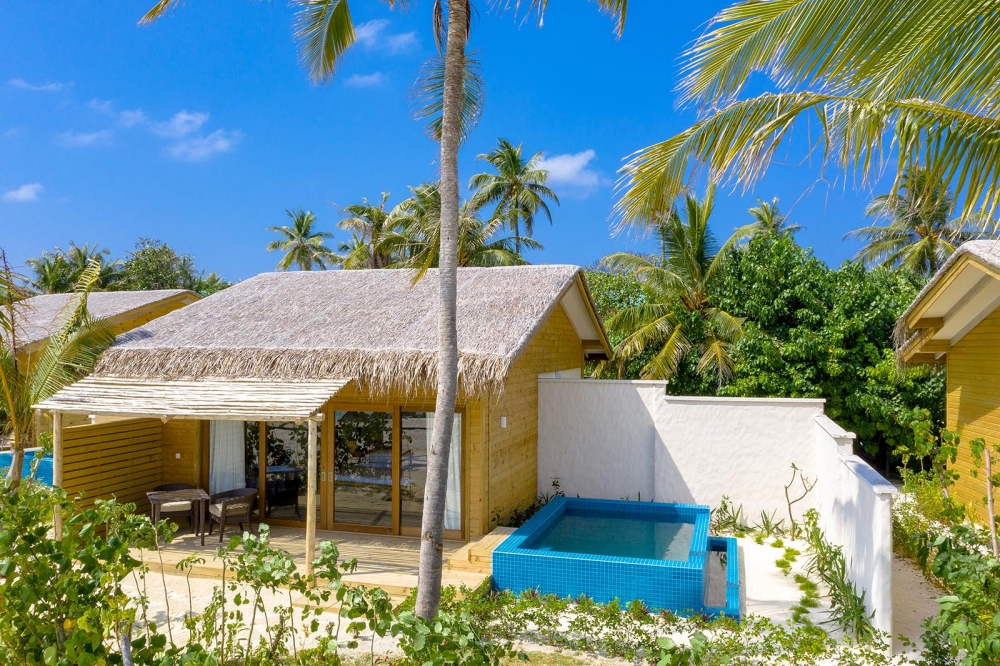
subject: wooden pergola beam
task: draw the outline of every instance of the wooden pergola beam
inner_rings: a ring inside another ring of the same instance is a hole
[[[58,488],[62,488],[63,484],[63,414],[59,411],[52,412],[52,421],[53,431],[52,435],[53,449],[53,459],[52,486]],[[53,512],[53,527],[54,535],[57,540],[61,539],[62,535],[62,513],[60,508],[56,507]]]

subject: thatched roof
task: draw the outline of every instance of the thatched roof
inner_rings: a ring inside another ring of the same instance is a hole
[[[165,290],[95,292],[88,295],[88,312],[92,318],[109,320],[116,322],[128,317],[137,315],[166,301],[182,299],[187,295],[192,302],[200,297],[192,291],[175,289]],[[37,296],[19,301],[15,304],[15,320],[17,324],[17,344],[19,349],[27,348],[44,341],[59,324],[59,319],[73,295],[65,293]]]
[[[931,340],[946,341],[953,345],[973,326],[997,307],[1000,291],[1000,240],[978,240],[963,243],[931,278],[897,321],[894,336],[900,360],[908,360]],[[944,352],[935,351],[939,358]]]
[[[438,299],[437,270],[431,270],[414,286],[414,273],[405,269],[271,273],[258,275],[125,334],[100,358],[96,375],[164,380],[210,378],[286,381],[349,378],[373,389],[433,387],[436,375]],[[581,269],[574,266],[523,266],[507,268],[459,268],[458,283],[458,314],[459,370],[463,390],[472,393],[501,384],[511,365],[552,310],[570,291],[583,292],[587,306],[593,308],[583,286]]]

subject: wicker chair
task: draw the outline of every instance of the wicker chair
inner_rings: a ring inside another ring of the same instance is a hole
[[[251,521],[252,514],[256,507],[257,489],[249,488],[242,488],[212,494],[210,497],[208,518],[209,522],[209,535],[213,529],[213,523],[220,523],[219,541],[222,542],[227,523],[237,523],[242,531],[244,522],[252,533],[256,533]]]
[[[195,517],[195,513],[196,509],[193,502],[187,501],[180,501],[176,502],[168,502],[160,505],[160,519],[186,517],[192,530],[196,524]],[[157,486],[152,490],[157,491],[171,491],[195,489],[195,486],[184,483],[171,483]]]

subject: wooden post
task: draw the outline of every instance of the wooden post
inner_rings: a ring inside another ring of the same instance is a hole
[[[984,451],[987,498],[988,523],[990,531],[992,551],[994,558],[1000,557],[1000,545],[998,545],[996,518],[993,493],[994,493],[993,482],[991,452],[987,446]]]
[[[52,415],[53,435],[52,439],[53,445],[53,468],[52,483],[53,487],[63,488],[63,426],[62,413],[56,410]],[[61,539],[62,533],[62,517],[60,508],[55,508],[53,515],[53,521],[54,535],[56,539]]]
[[[310,417],[308,422],[307,459],[307,493],[306,542],[305,546],[306,564],[305,569],[307,581],[312,585],[312,563],[315,556],[316,524],[317,459],[317,423],[314,417]]]

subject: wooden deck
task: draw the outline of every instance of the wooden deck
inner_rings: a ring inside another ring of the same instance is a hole
[[[352,574],[345,574],[344,581],[349,584],[381,587],[395,599],[404,598],[417,583],[420,541],[418,537],[385,536],[348,532],[317,530],[317,543],[331,540],[337,543],[342,560],[358,559],[358,569]],[[195,566],[191,572],[193,577],[222,579],[222,563],[214,557],[219,544],[217,535],[206,536],[206,546],[201,546],[199,541],[187,528],[182,528],[172,543],[161,548],[160,556],[154,551],[143,551],[140,558],[155,572],[162,570],[169,574],[179,574],[176,564],[193,553],[200,553],[205,560],[205,564]],[[446,541],[444,554],[446,565],[442,580],[443,585],[478,587],[489,576],[491,572],[489,553],[502,539],[488,535],[468,544],[457,541]],[[302,528],[272,527],[271,532],[271,544],[292,554],[301,571],[305,566],[305,534]],[[475,550],[476,558],[474,562],[470,557],[470,547],[485,539],[490,540]],[[457,554],[460,566],[453,566],[451,561]],[[476,566],[461,566],[463,560]],[[490,547],[484,556],[483,547]]]

